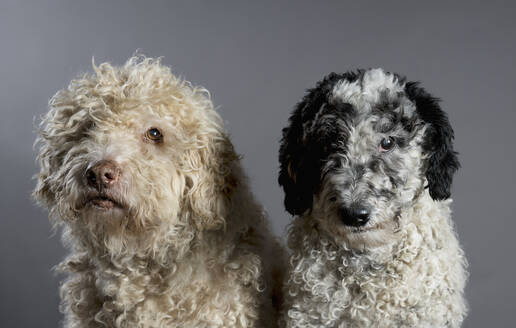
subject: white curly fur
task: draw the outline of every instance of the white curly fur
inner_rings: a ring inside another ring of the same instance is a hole
[[[418,327],[431,328],[460,326],[467,311],[463,294],[466,278],[466,261],[457,239],[451,219],[450,200],[436,201],[431,198],[423,171],[426,155],[421,147],[425,128],[418,129],[405,147],[385,154],[382,159],[396,173],[386,173],[383,168],[368,169],[368,163],[378,156],[378,145],[384,135],[373,128],[385,118],[371,113],[380,99],[398,98],[404,87],[392,74],[376,69],[367,71],[360,81],[351,83],[344,81],[336,84],[332,96],[353,105],[358,109],[355,117],[348,122],[334,122],[349,132],[345,153],[332,154],[323,170],[321,190],[315,194],[312,208],[294,219],[289,231],[288,246],[292,251],[287,282],[284,290],[285,298],[282,325],[290,328],[341,327]],[[354,202],[366,202],[372,207],[370,221],[362,228],[344,226],[335,208],[341,204],[349,205]],[[405,113],[414,113],[414,105],[403,96],[398,102],[399,107],[393,110]],[[371,187],[392,192],[389,197],[380,197],[370,192]],[[405,132],[398,126],[386,134],[403,138]],[[397,188],[389,178],[393,175],[404,184]]]
[[[94,74],[86,74],[72,81],[67,88],[58,92],[49,103],[50,110],[41,122],[40,135],[37,141],[41,169],[33,196],[48,208],[52,222],[63,229],[63,240],[71,253],[57,268],[69,275],[61,288],[61,310],[65,313],[65,327],[243,327],[274,326],[276,318],[272,300],[276,279],[281,276],[282,250],[270,232],[265,214],[250,192],[238,158],[222,126],[222,121],[214,109],[207,91],[175,77],[159,60],[136,55],[119,68],[106,63],[94,67]],[[101,159],[117,162],[122,171],[120,185],[112,195],[123,207],[102,211],[88,203],[88,189],[84,173]],[[164,141],[155,145],[144,137],[150,127],[161,129]]]
[[[465,259],[457,241],[450,218],[449,201],[434,202],[426,190],[414,206],[400,215],[401,230],[396,234],[396,242],[366,252],[354,250],[337,243],[329,236],[319,231],[317,224],[318,220],[308,215],[295,218],[289,236],[289,247],[293,252],[290,258],[291,267],[285,292],[286,302],[286,327],[459,327],[467,310],[461,294],[467,277],[464,270]]]

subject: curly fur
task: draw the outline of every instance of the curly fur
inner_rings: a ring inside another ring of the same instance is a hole
[[[288,327],[460,327],[467,310],[463,294],[466,277],[466,261],[457,239],[451,219],[449,196],[453,175],[459,166],[456,153],[453,149],[453,131],[437,100],[415,83],[379,68],[341,74],[332,73],[311,90],[297,106],[284,130],[280,153],[280,171],[279,182],[284,188],[286,209],[295,216],[289,232],[288,245],[292,251],[288,276],[284,291],[285,302],[281,323]],[[368,221],[360,224],[350,220],[350,209],[358,207],[369,209]],[[388,150],[382,148],[382,139],[393,139],[394,147]]]
[[[272,298],[275,285],[274,276],[279,277],[282,252],[269,230],[265,214],[250,192],[238,158],[206,91],[176,77],[159,60],[139,56],[129,59],[121,68],[105,63],[94,67],[94,73],[81,76],[50,100],[48,113],[43,117],[38,140],[40,171],[34,197],[49,209],[51,221],[63,230],[63,241],[72,252],[57,268],[69,274],[61,288],[62,308],[66,327],[242,327],[273,326],[275,319]],[[87,202],[91,190],[86,181],[85,172],[96,163],[103,160],[115,161],[122,170],[120,185],[110,196],[121,208],[101,210]],[[159,128],[163,135],[163,143],[155,144],[144,137],[148,128]]]

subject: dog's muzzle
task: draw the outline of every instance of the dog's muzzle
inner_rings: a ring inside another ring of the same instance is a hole
[[[115,208],[125,208],[125,205],[119,193],[119,189],[122,171],[119,165],[115,161],[109,160],[103,160],[96,163],[85,171],[85,179],[88,186],[88,192],[85,201],[98,209],[107,210]]]

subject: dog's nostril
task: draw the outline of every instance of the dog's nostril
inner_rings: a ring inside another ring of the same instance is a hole
[[[118,177],[118,168],[114,166],[110,165],[106,166],[104,166],[100,168],[100,172],[99,176],[101,177],[102,183],[107,184],[111,184],[116,182]]]
[[[87,180],[90,185],[95,185],[97,181],[95,173],[94,174],[93,170],[89,169],[86,174],[86,176]]]
[[[355,208],[353,211],[354,216],[359,224],[366,224],[369,219],[370,212],[367,208],[363,207],[358,207],[360,208]]]
[[[104,176],[106,179],[107,180],[113,180],[114,178],[112,173],[110,172],[106,172],[105,171]]]

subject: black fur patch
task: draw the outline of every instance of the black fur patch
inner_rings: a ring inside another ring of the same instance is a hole
[[[423,148],[426,152],[432,154],[428,161],[426,172],[426,176],[428,183],[429,193],[434,200],[442,200],[450,198],[453,176],[460,166],[457,155],[453,148],[454,133],[447,116],[445,112],[440,108],[438,99],[432,96],[419,86],[419,82],[408,82],[405,87],[405,91],[408,97],[416,106],[417,113],[422,120],[429,125],[425,137]]]

